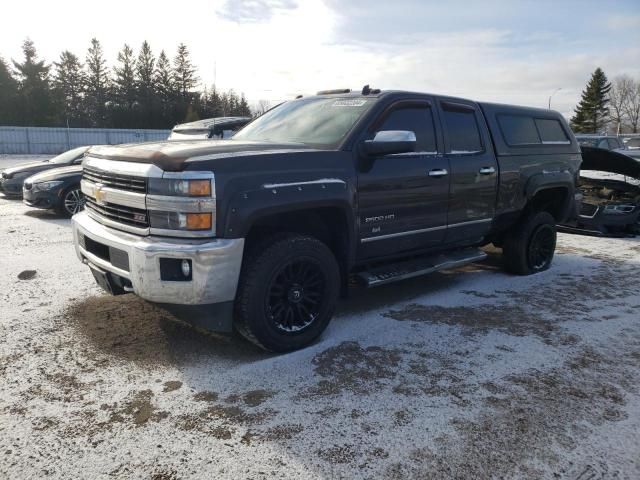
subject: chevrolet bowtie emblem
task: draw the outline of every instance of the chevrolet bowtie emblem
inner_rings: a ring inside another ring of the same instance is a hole
[[[102,205],[105,203],[104,200],[106,196],[106,192],[102,190],[104,186],[103,184],[96,184],[94,188],[94,193],[95,199],[97,203]]]

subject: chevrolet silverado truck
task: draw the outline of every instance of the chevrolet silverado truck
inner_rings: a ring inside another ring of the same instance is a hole
[[[84,161],[81,187],[86,199],[86,210],[73,217],[74,241],[78,257],[89,266],[97,283],[113,294],[133,293],[164,308],[194,325],[217,331],[236,331],[265,350],[281,352],[302,348],[316,339],[327,327],[339,298],[355,280],[371,287],[481,260],[487,255],[479,248],[490,243],[502,247],[506,270],[523,276],[550,268],[556,244],[556,223],[566,220],[576,209],[576,186],[581,160],[580,148],[562,116],[554,111],[486,103],[422,93],[373,90],[367,86],[360,92],[329,90],[281,104],[254,120],[227,141],[177,141],[91,148]]]

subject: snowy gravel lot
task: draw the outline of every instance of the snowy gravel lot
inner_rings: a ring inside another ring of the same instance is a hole
[[[198,478],[391,478],[501,478],[640,479],[640,241],[561,235],[556,259],[551,271],[531,277],[513,277],[502,272],[495,252],[483,263],[375,289],[354,291],[318,343],[300,352],[277,356],[263,353],[239,338],[205,335],[176,322],[134,296],[111,297],[100,293],[87,269],[75,258],[69,221],[0,197],[0,478],[136,478],[159,479]]]

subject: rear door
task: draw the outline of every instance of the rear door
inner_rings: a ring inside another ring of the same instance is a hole
[[[358,187],[358,214],[360,245],[359,254],[361,258],[390,255],[419,248],[426,248],[439,245],[443,242],[446,229],[449,187],[448,160],[442,155],[443,146],[437,120],[437,114],[432,107],[431,101],[414,101],[404,100],[395,103],[381,114],[368,129],[367,138],[373,138],[378,131],[393,130],[413,131],[416,135],[417,147],[415,152],[382,156],[375,158],[359,158]]]
[[[451,178],[447,235],[446,243],[474,241],[483,237],[489,232],[495,212],[497,190],[498,166],[484,118],[477,105],[472,102],[457,100],[453,101],[440,100],[439,105],[444,134],[445,154],[450,166]]]

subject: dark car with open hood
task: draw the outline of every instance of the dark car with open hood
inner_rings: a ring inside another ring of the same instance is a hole
[[[576,217],[561,225],[559,229],[566,232],[602,236],[617,236],[640,235],[640,161],[618,152],[582,145],[581,150],[583,159],[579,184],[582,200]]]
[[[39,173],[26,179],[23,186],[23,202],[29,206],[44,209],[51,209],[64,216],[70,217],[84,209],[84,198],[80,185],[82,174],[82,165],[73,165],[67,167],[59,168]]]
[[[47,160],[23,164],[14,167],[10,167],[0,172],[0,192],[9,197],[21,197],[23,193],[23,183],[29,177],[37,173],[47,170],[81,164],[84,155],[90,146],[84,146],[73,149]]]

